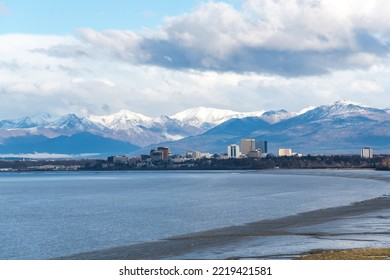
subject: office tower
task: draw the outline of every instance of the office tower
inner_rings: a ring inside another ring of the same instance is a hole
[[[263,140],[256,140],[255,143],[255,149],[257,150],[261,150],[262,153],[268,153],[268,142]]]
[[[255,139],[241,139],[241,152],[242,154],[247,155],[250,151],[254,151],[255,149]]]

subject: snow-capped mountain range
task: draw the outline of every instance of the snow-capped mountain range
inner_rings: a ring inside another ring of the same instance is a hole
[[[270,122],[274,122],[288,118],[294,115],[284,111],[272,111],[268,112],[262,111],[246,113],[205,107],[196,107],[178,113],[171,116],[161,116],[153,118],[137,113],[126,110],[122,110],[114,114],[101,116],[92,115],[87,117],[79,117],[74,114],[70,114],[56,118],[48,114],[38,116],[26,117],[15,120],[4,120],[0,121],[0,139],[13,136],[34,135],[43,135],[50,138],[56,137],[62,135],[72,135],[79,132],[87,131],[97,135],[124,141],[127,141],[140,146],[145,146],[156,143],[173,140],[178,140],[186,137],[200,134],[220,124],[233,118],[258,117],[263,117]]]
[[[57,117],[46,114],[38,116],[26,117],[15,120],[0,120],[0,153],[8,152],[7,148],[16,141],[29,139],[35,143],[42,141],[46,141],[48,145],[59,137],[65,137],[77,139],[89,139],[95,141],[103,139],[109,139],[120,142],[121,147],[127,147],[125,143],[132,144],[132,150],[142,147],[163,143],[172,147],[177,147],[177,151],[196,149],[213,152],[221,151],[226,148],[221,143],[222,139],[229,145],[241,137],[266,138],[274,143],[288,145],[294,144],[298,147],[304,146],[304,142],[318,143],[332,135],[332,140],[344,135],[346,139],[353,139],[357,135],[363,139],[368,139],[367,146],[370,142],[370,135],[381,139],[390,138],[390,109],[377,109],[350,101],[339,101],[332,104],[306,108],[297,113],[284,110],[272,111],[239,112],[205,107],[198,107],[189,109],[170,116],[149,117],[138,113],[122,110],[112,115],[80,117],[74,114]],[[86,133],[95,137],[74,137],[81,133]],[[45,144],[40,144],[39,148],[44,150]],[[359,145],[364,143],[359,140],[354,140]],[[88,145],[87,142],[79,145]]]
[[[348,101],[340,101],[330,104],[317,107],[310,110],[305,110],[301,113],[274,123],[268,122],[263,116],[259,118],[249,117],[241,119],[232,119],[217,126],[200,135],[189,138],[185,138],[175,142],[163,143],[179,153],[184,152],[189,146],[196,150],[202,150],[204,146],[210,151],[217,153],[226,152],[226,146],[232,144],[240,144],[240,138],[251,138],[267,140],[270,152],[276,153],[279,148],[292,148],[295,152],[306,153],[357,153],[362,147],[369,146],[380,152],[390,152],[390,115],[388,109],[379,109]]]

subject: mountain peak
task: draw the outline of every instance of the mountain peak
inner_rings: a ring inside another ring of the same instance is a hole
[[[51,123],[49,125],[53,127],[66,127],[73,128],[78,126],[82,124],[83,122],[78,116],[73,113],[72,113],[64,116],[59,119],[58,120]]]
[[[303,113],[298,114],[300,121],[305,121],[312,120],[310,121],[321,120],[331,120],[335,118],[339,118],[344,119],[349,117],[358,116],[367,118],[377,120],[383,119],[386,115],[386,111],[379,109],[374,108],[355,102],[348,100],[341,100],[335,102],[331,104],[319,106],[307,111]]]
[[[118,116],[125,117],[128,119],[135,119],[150,120],[150,118],[142,114],[133,112],[125,109],[123,109],[112,115],[110,116],[115,116],[120,117]]]

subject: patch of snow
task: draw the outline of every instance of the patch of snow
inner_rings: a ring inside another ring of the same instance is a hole
[[[304,108],[297,113],[297,115],[301,115],[318,107],[313,106],[310,106],[305,108]]]
[[[167,133],[163,133],[163,135],[166,139],[170,141],[174,141],[179,140],[185,138],[185,136],[179,135],[175,135]]]

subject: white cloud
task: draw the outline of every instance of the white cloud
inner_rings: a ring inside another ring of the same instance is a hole
[[[349,65],[354,66],[368,67],[375,66],[375,65],[380,63],[381,62],[381,58],[373,54],[367,53],[360,52],[353,54],[346,57],[346,61]]]
[[[390,9],[390,2],[378,0],[374,1],[298,0],[246,0],[240,10],[228,4],[209,2],[200,6],[193,12],[179,16],[167,18],[161,28],[156,30],[137,34],[131,31],[119,31],[111,30],[100,32],[90,29],[82,29],[77,32],[80,42],[72,45],[60,45],[39,51],[57,57],[95,57],[108,56],[128,63],[153,65],[176,69],[194,69],[201,70],[267,73],[285,76],[300,76],[324,74],[336,69],[367,68],[379,62],[389,54],[390,23],[383,19],[383,10]]]
[[[351,82],[350,89],[354,92],[361,92],[365,93],[376,92],[383,92],[384,90],[382,86],[381,86],[377,83],[373,81],[361,80],[356,80]]]

